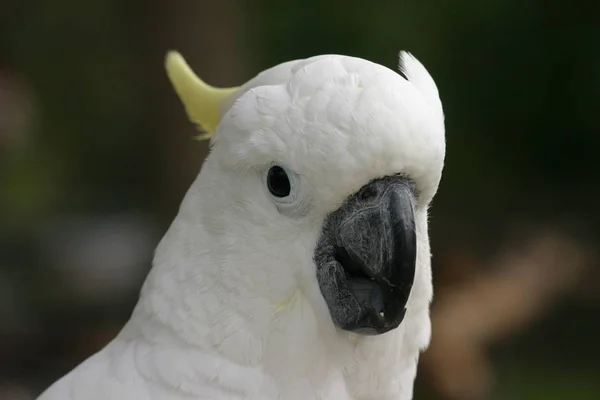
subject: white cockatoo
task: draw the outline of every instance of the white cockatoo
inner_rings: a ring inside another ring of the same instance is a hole
[[[436,85],[424,66],[407,52],[400,53],[400,73],[360,58],[337,55],[324,55],[281,64],[264,71],[241,87],[230,89],[213,88],[197,78],[179,53],[169,52],[166,61],[167,72],[191,119],[209,133],[211,150],[200,173],[185,196],[175,219],[156,249],[152,268],[130,319],[114,340],[46,390],[38,400],[162,400],[203,399],[326,400],[411,400],[419,353],[428,345],[431,330],[429,312],[432,290],[427,214],[441,177],[445,154],[444,116]]]

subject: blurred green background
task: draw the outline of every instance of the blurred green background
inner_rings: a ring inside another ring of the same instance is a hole
[[[191,140],[194,131],[166,77],[162,63],[167,49],[178,49],[202,79],[216,86],[235,86],[279,62],[325,53],[359,56],[396,69],[399,49],[409,50],[424,64],[436,80],[445,109],[447,134],[446,171],[432,210],[431,224],[437,315],[484,315],[493,320],[490,337],[476,340],[484,365],[470,359],[454,339],[437,338],[423,360],[416,388],[416,399],[600,399],[600,280],[594,254],[598,230],[600,128],[596,120],[600,103],[600,3],[526,0],[460,1],[335,1],[200,0],[194,1],[88,0],[4,0],[0,6],[0,399],[30,399],[109,340],[129,316],[158,240],[177,211],[178,203],[201,166],[208,144]],[[473,314],[453,306],[451,293],[459,293],[482,308]],[[476,346],[469,333],[482,331],[465,323],[460,346]],[[447,332],[434,316],[433,330],[442,337]],[[557,245],[542,241],[550,231]],[[474,325],[484,320],[473,316]]]

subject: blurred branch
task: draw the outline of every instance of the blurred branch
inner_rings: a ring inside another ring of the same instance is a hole
[[[0,398],[8,400],[32,400],[35,398],[34,393],[30,389],[23,385],[21,385],[11,382],[5,382],[0,380]]]
[[[476,273],[458,285],[439,289],[432,312],[433,335],[430,349],[422,356],[422,370],[431,385],[442,397],[452,399],[487,399],[494,379],[494,370],[487,353],[488,347],[521,330],[543,316],[561,296],[574,289],[593,260],[591,249],[568,236],[552,231],[545,231],[529,239],[523,248],[507,245],[502,256],[493,261],[493,268],[488,272]],[[474,265],[466,269],[475,270]]]
[[[149,63],[154,74],[147,80],[153,84],[152,103],[149,109],[158,110],[157,123],[159,128],[158,145],[161,168],[158,172],[161,184],[158,189],[167,210],[166,219],[170,221],[184,194],[197,174],[207,153],[207,142],[200,143],[191,139],[195,131],[194,125],[189,121],[179,100],[170,85],[163,67],[163,60],[168,50],[175,49],[182,53],[192,68],[202,79],[215,86],[235,86],[242,83],[241,76],[244,70],[244,53],[240,43],[242,36],[242,18],[241,2],[234,0],[209,0],[193,2],[177,0],[171,2],[161,1],[154,1],[152,5],[153,9],[148,15],[150,19],[147,27],[152,45]]]

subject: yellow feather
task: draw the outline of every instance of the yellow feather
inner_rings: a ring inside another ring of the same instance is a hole
[[[216,88],[207,84],[197,77],[181,55],[175,51],[171,51],[167,54],[165,63],[167,74],[176,92],[184,106],[189,118],[202,129],[205,133],[198,135],[195,140],[201,140],[210,139],[213,135],[220,121],[220,107],[223,101],[237,91],[240,87],[228,88]]]
[[[299,295],[299,291],[297,288],[289,297],[275,306],[275,308],[277,312],[281,312],[290,307],[293,306],[297,299]]]

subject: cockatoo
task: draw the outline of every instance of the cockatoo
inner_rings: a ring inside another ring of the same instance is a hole
[[[211,152],[180,206],[179,212],[155,251],[153,264],[129,321],[115,339],[45,391],[38,400],[166,400],[197,399],[332,400],[411,400],[419,353],[430,343],[429,305],[433,294],[428,233],[428,209],[440,182],[445,156],[444,116],[437,88],[424,66],[407,52],[400,53],[400,73],[363,59],[338,55],[323,55],[284,63],[263,71],[241,87],[227,89],[211,87],[196,77],[179,52],[169,52],[166,58],[167,73],[191,120],[209,133]]]

